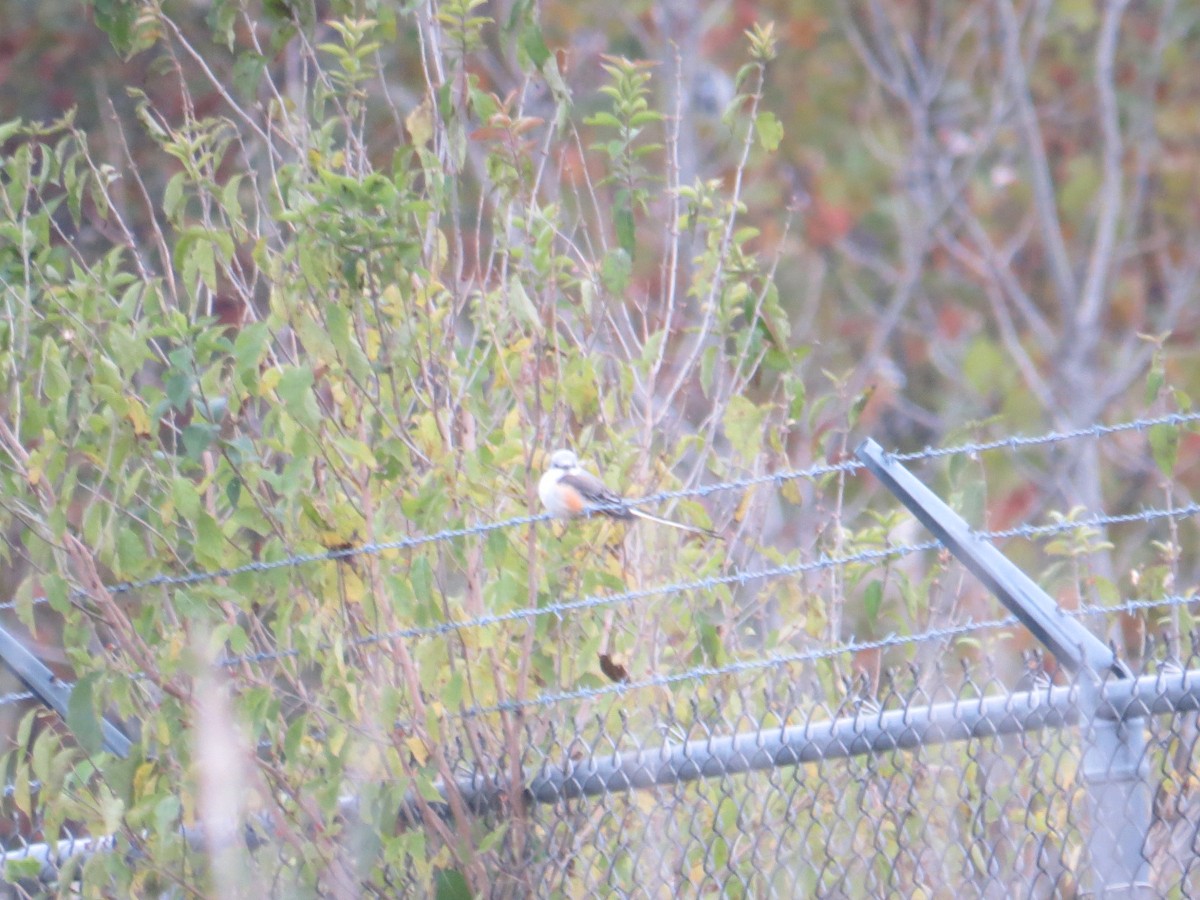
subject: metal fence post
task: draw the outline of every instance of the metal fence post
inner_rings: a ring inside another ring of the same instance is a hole
[[[1075,674],[1080,697],[1083,778],[1088,795],[1091,830],[1088,840],[1094,894],[1110,898],[1149,895],[1149,864],[1143,852],[1150,821],[1150,790],[1145,759],[1146,735],[1144,717],[1121,718],[1122,711],[1100,701],[1102,678],[1130,678],[1129,669],[1117,659],[1111,648],[1062,610],[1036,583],[988,542],[978,537],[964,520],[894,458],[889,457],[875,441],[867,439],[855,451],[860,461],[1027,627],[1049,649],[1063,667]]]
[[[1082,698],[1080,726],[1084,749],[1082,772],[1087,791],[1091,830],[1088,840],[1094,881],[1090,888],[1099,896],[1116,898],[1152,896],[1149,879],[1149,863],[1144,854],[1145,840],[1150,827],[1151,793],[1145,756],[1146,746],[1145,719],[1140,716],[1124,719],[1116,717],[1113,708],[1100,699],[1100,690],[1089,677]]]

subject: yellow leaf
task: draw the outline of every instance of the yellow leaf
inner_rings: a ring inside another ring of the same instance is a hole
[[[151,425],[149,417],[144,406],[138,398],[130,396],[127,400],[127,407],[124,415],[130,422],[137,437],[141,438],[150,436],[151,430]]]
[[[419,765],[423,766],[427,762],[429,755],[428,750],[424,742],[419,737],[411,736],[404,741],[410,752]]]
[[[442,449],[441,432],[434,414],[430,413],[424,413],[416,417],[411,435],[423,452],[427,455],[439,454]]]
[[[259,379],[258,390],[260,396],[265,396],[272,392],[281,380],[282,376],[282,371],[277,367],[264,371]]]
[[[350,572],[344,576],[343,596],[346,602],[352,604],[361,605],[366,592],[363,580],[354,573]]]
[[[428,96],[405,118],[405,125],[415,147],[421,147],[428,143],[433,135],[433,119],[432,106]]]
[[[342,753],[347,741],[347,732],[342,728],[338,727],[334,727],[329,729],[325,737],[324,744],[332,756],[338,756]]]
[[[521,427],[520,410],[518,406],[514,405],[506,415],[503,426],[502,433],[507,434],[520,434],[522,431]],[[536,459],[535,463],[541,464]]]
[[[733,515],[733,521],[740,524],[744,519],[749,510],[755,492],[753,485],[745,491]]]
[[[378,329],[373,328],[366,330],[364,352],[370,362],[376,362],[379,357],[379,352],[382,345],[382,339]]]
[[[157,782],[155,775],[156,768],[149,763],[143,763],[137,769],[133,780],[136,796],[143,796],[153,790],[154,786]]]
[[[400,288],[396,283],[389,283],[382,291],[379,298],[379,305],[382,311],[392,316],[400,316],[404,314],[404,298]]]
[[[780,492],[783,497],[790,502],[799,505],[803,503],[803,496],[801,492],[799,483],[797,479],[787,479],[782,482],[780,486]]]

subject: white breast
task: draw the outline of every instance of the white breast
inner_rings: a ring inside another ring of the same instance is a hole
[[[539,497],[549,513],[556,517],[569,517],[570,511],[561,501],[561,497],[558,487],[558,481],[564,471],[555,468],[551,468],[543,474],[539,482],[538,491]]]

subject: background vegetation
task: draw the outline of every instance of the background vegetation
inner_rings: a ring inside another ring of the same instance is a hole
[[[33,647],[79,686],[73,733],[16,706],[6,766],[16,827],[120,834],[139,854],[92,857],[81,876],[87,892],[264,892],[529,891],[536,865],[571,846],[512,795],[493,816],[474,816],[449,784],[474,768],[520,780],[522,767],[629,740],[662,739],[661,722],[751,727],[765,716],[761,681],[725,679],[528,707],[538,697],[981,617],[989,601],[941,559],[862,562],[776,580],[717,585],[568,614],[516,616],[493,627],[436,631],[444,623],[865,550],[922,537],[864,478],[837,473],[673,500],[655,509],[719,531],[720,539],[684,539],[669,528],[533,523],[415,544],[396,541],[539,512],[535,485],[554,447],[572,445],[614,484],[645,495],[840,461],[863,435],[899,450],[1190,410],[1195,385],[1200,261],[1200,77],[1193,62],[1200,19],[1188,4],[1118,2],[728,2],[542,3],[151,2],[9,3],[0,45],[0,522],[5,534],[0,583]],[[1065,442],[1049,454],[959,459],[929,475],[976,524],[992,527],[1189,502],[1197,476],[1197,437],[1168,425],[1110,440]],[[1185,592],[1196,579],[1194,536],[1136,523],[1015,551],[1067,605]],[[790,667],[778,718],[878,687],[882,667],[921,659],[900,648]],[[1182,607],[1113,620],[1108,635],[1134,661],[1160,631],[1178,655],[1191,618]],[[1012,681],[1024,643],[1010,634],[949,648]],[[140,737],[127,762],[97,752],[96,715],[114,714]],[[255,856],[238,849],[242,826],[267,822],[279,851]],[[569,895],[605,880],[558,857],[559,889]],[[180,826],[201,823],[212,840],[207,855],[188,853]],[[681,862],[667,886],[725,882]],[[152,583],[193,572],[227,573],[197,582]],[[326,558],[270,567],[299,553]]]

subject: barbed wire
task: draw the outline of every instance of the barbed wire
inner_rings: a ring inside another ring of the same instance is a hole
[[[930,541],[864,550],[836,557],[822,556],[814,560],[685,581],[680,581],[615,593],[593,595],[573,600],[479,616],[468,619],[366,634],[347,642],[347,646],[361,647],[394,641],[446,635],[454,632],[551,615],[561,617],[567,614],[596,608],[621,606],[657,596],[709,590],[725,586],[738,586],[758,580],[769,580],[862,563],[876,562],[940,548],[940,541]],[[1002,530],[976,532],[980,538],[988,540],[1043,537],[1081,529],[1182,517],[1200,514],[1200,503],[1192,503],[1173,509],[1152,508],[1136,513],[1094,515],[1089,517],[1039,525],[1024,525]],[[894,644],[918,643],[1016,623],[1015,618],[1009,617],[981,623],[962,623],[949,627],[950,631],[935,629],[895,639]],[[223,667],[259,664],[297,657],[299,650],[286,649],[223,657],[216,664]],[[1075,615],[1132,611],[1183,600],[1170,598],[1165,601],[1129,601],[1126,607],[1082,607]],[[877,645],[852,642],[824,649],[821,653],[830,657],[872,648]],[[735,664],[738,668],[729,672],[804,660],[787,656],[774,663],[769,660],[747,661]],[[0,706],[35,698],[31,692],[0,695]],[[694,676],[681,672],[672,678],[686,680]],[[483,712],[500,710],[487,707]],[[324,650],[333,645],[321,645]]]
[[[880,561],[938,548],[941,542],[931,541],[865,550],[838,557],[822,556],[815,560],[666,584],[477,616],[466,620],[366,634],[347,643],[358,648],[377,643],[429,637],[549,615],[559,616],[594,608],[619,606],[656,596],[706,590],[804,574],[828,568]],[[108,586],[112,594],[156,587],[185,586],[210,580],[408,548],[532,524],[552,518],[547,514],[521,516],[360,546],[253,562],[227,568],[166,575]],[[966,623],[873,642],[852,642],[816,651],[730,663],[728,668],[698,669],[648,680],[646,684],[606,686],[598,691],[628,690],[717,675],[834,656],[874,648],[934,640],[1016,623],[1012,616],[981,623]],[[1109,426],[1098,424],[1078,429],[1032,436],[1013,436],[986,442],[974,442],[893,455],[897,460],[910,461],[1042,445],[1055,442],[1200,421],[1200,412],[1137,419]],[[1193,503],[1173,509],[1147,509],[1136,513],[1101,514],[1042,525],[1024,525],[998,531],[976,532],[983,539],[1032,538],[1082,529],[1168,518],[1180,518],[1200,513],[1200,504]],[[630,505],[698,496],[770,483],[849,472],[862,468],[862,463],[848,460],[784,472],[659,493],[629,500]],[[226,657],[217,662],[224,667],[262,663],[295,657],[299,651],[285,649]],[[564,691],[520,703],[542,705],[590,695]],[[0,695],[0,706],[35,699],[28,691]],[[1178,601],[1131,601],[1130,611]],[[1118,612],[1122,607],[1099,607],[1086,614]],[[477,710],[473,715],[509,708],[501,705]],[[0,603],[0,609],[14,607],[17,601]],[[77,591],[72,597],[86,597],[87,591]],[[32,599],[44,603],[45,596]]]
[[[1200,421],[1200,410],[1186,413],[1174,413],[1156,417],[1141,418],[1111,425],[1094,424],[1064,431],[1054,431],[1032,436],[1015,435],[989,441],[958,444],[943,448],[927,447],[920,451],[890,454],[892,458],[902,462],[938,458],[952,455],[980,453],[998,449],[1014,450],[1088,437],[1097,438],[1129,431],[1139,431],[1162,425],[1179,426]]]
[[[524,607],[500,613],[490,613],[463,620],[370,633],[346,642],[348,646],[361,647],[377,643],[437,636],[465,630],[546,616],[557,616],[589,609],[620,606],[656,596],[711,590],[720,587],[805,574],[829,568],[840,568],[860,563],[879,562],[942,547],[940,540],[929,541],[864,550],[836,557],[823,555],[815,560],[675,582],[610,594],[600,594],[533,607]],[[986,540],[1043,537],[1066,532],[1134,522],[1149,522],[1164,518],[1182,518],[1200,513],[1200,503],[1192,503],[1173,509],[1149,509],[1136,513],[1100,515],[1040,525],[1024,525],[998,531],[981,531],[976,534]],[[297,656],[296,649],[253,653],[222,658],[217,664],[227,667],[267,662]]]
[[[561,616],[565,613],[603,607],[621,605],[659,595],[670,595],[692,591],[705,591],[724,586],[739,585],[754,581],[802,574],[827,568],[880,560],[941,546],[937,540],[928,542],[878,550],[868,550],[835,558],[822,556],[816,560],[659,585],[611,594],[593,595],[580,599],[549,604],[541,607],[526,607],[502,613],[487,614],[459,622],[451,621],[429,626],[414,627],[363,635],[346,643],[350,646],[360,647],[382,642],[440,635],[467,629],[550,615]],[[271,651],[221,659],[218,664],[224,666],[259,663],[296,655],[297,651]]]
[[[257,560],[230,567],[190,571],[172,575],[162,574],[139,580],[116,583],[105,588],[112,595],[160,587],[181,587],[248,574],[254,574],[406,549],[535,524],[553,518],[547,513],[513,517],[385,541],[307,553],[290,554],[275,560]],[[1015,435],[990,441],[964,443],[939,448],[927,447],[923,450],[892,454],[892,458],[905,462],[966,454],[970,455],[1000,449],[1013,450],[1090,437],[1097,438],[1123,432],[1144,430],[1161,425],[1180,426],[1200,421],[1200,411],[1134,419],[1112,425],[1095,424],[1066,431],[1054,431],[1032,436]],[[682,489],[663,491],[636,498],[627,498],[625,505],[634,507],[678,499],[706,497],[719,492],[747,489],[765,484],[804,479],[814,480],[832,474],[849,474],[864,467],[856,459],[831,463],[819,463],[805,468],[765,474]],[[85,599],[90,592],[78,588],[67,595],[72,600]],[[16,608],[17,600],[0,603],[0,610]],[[43,595],[30,599],[32,604],[46,603],[48,598]]]
[[[780,667],[796,663],[811,662],[864,651],[927,643],[965,636],[977,632],[1019,625],[1021,621],[1014,615],[985,620],[973,620],[929,629],[909,635],[891,634],[883,638],[868,640],[851,639],[838,645],[786,654],[774,654],[749,660],[741,660],[714,667],[705,666],[630,682],[544,694],[534,698],[469,708],[460,715],[466,717],[544,707],[574,700],[586,699],[726,675]],[[1064,614],[1074,618],[1085,618],[1179,606],[1200,601],[1200,595],[1167,595],[1156,599],[1130,599],[1114,605],[1084,604],[1075,609],[1063,609]],[[37,699],[32,692],[18,692],[0,695],[0,706]],[[252,661],[251,657],[218,661],[220,665]],[[274,659],[295,655],[293,650],[270,656]],[[930,541],[931,548],[940,544]]]
[[[504,712],[510,713],[556,705],[571,701],[595,699],[610,695],[621,695],[639,690],[781,667],[788,665],[810,662],[871,650],[884,650],[914,644],[922,644],[965,636],[977,632],[1015,626],[1021,624],[1017,616],[1011,614],[995,619],[965,622],[931,629],[909,635],[892,634],[882,638],[869,640],[851,640],[838,645],[786,654],[775,654],[737,661],[718,666],[700,666],[680,672],[658,675],[639,680],[544,694],[531,698],[469,708],[461,714],[465,718]],[[1128,600],[1112,606],[1084,605],[1074,610],[1063,610],[1069,617],[1080,618],[1177,606],[1200,601],[1198,595],[1190,594],[1151,599]]]

